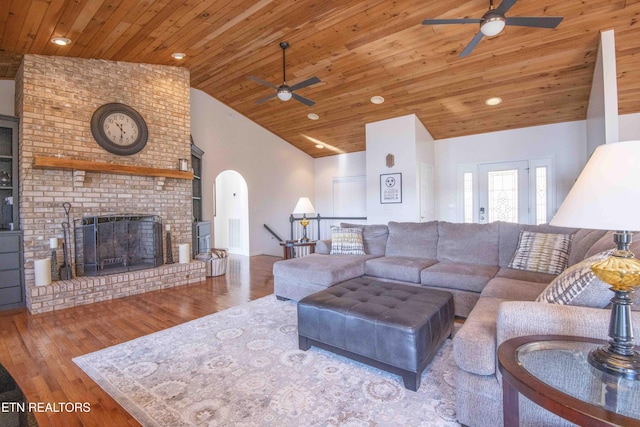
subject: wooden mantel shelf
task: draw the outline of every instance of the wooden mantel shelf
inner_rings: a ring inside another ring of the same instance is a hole
[[[41,156],[34,156],[33,168],[48,169],[79,170],[93,172],[116,174],[125,174],[143,176],[160,177],[182,179],[192,180],[194,176],[193,172],[147,167],[113,164],[109,163],[84,160],[78,160],[72,159]]]

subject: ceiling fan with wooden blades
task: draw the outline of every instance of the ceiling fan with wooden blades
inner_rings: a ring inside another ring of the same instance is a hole
[[[248,76],[248,78],[260,84],[276,90],[276,92],[266,97],[257,100],[256,103],[261,104],[273,98],[277,97],[283,101],[287,101],[292,98],[308,106],[312,106],[316,103],[293,92],[296,90],[307,87],[322,81],[317,77],[313,77],[291,86],[287,85],[286,80],[286,69],[285,52],[289,45],[287,42],[280,42],[280,46],[282,50],[283,76],[283,84],[279,86],[276,86],[259,78],[252,76]]]
[[[467,57],[485,35],[489,37],[498,35],[506,25],[541,28],[556,28],[564,17],[506,17],[505,15],[510,8],[515,4],[517,0],[503,0],[497,8],[494,8],[493,0],[490,0],[490,9],[480,18],[442,19],[425,19],[421,24],[426,25],[455,24],[480,24],[480,29],[478,32],[459,55],[459,57]]]

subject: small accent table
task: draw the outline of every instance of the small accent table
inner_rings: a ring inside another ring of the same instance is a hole
[[[302,249],[307,248],[308,254],[314,253],[315,251],[316,241],[301,242],[296,240],[288,240],[280,243],[284,250],[284,259],[290,259],[296,257],[296,248]]]
[[[578,337],[550,335],[552,336],[527,336],[510,339],[501,344],[498,350],[499,369],[503,377],[503,410],[505,427],[519,426],[519,393],[538,405],[569,421],[580,425],[601,426],[622,425],[626,427],[640,426],[640,382],[617,377],[602,372],[591,366],[587,360],[588,351],[602,345],[604,341]]]

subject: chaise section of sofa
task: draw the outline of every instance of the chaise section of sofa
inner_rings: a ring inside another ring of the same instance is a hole
[[[315,253],[307,256],[276,262],[273,267],[274,281],[274,293],[279,298],[297,301],[308,295],[318,292],[338,283],[364,275],[365,261],[377,257],[376,255],[328,255]]]

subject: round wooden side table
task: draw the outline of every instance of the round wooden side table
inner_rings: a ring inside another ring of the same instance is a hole
[[[618,425],[628,427],[640,426],[640,382],[611,375],[598,370],[590,365],[586,358],[589,350],[604,345],[604,341],[586,338],[554,335],[546,336],[527,336],[510,339],[501,344],[498,350],[498,363],[503,385],[503,414],[505,427],[519,426],[519,393],[536,404],[561,417],[578,425],[601,426]]]

